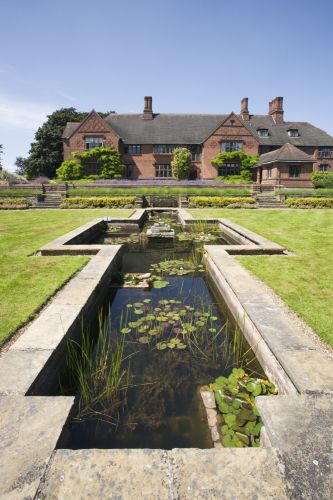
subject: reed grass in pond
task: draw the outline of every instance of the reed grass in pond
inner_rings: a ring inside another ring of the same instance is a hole
[[[168,276],[169,285],[161,290],[153,288],[149,292],[137,289],[119,289],[101,328],[95,349],[87,340],[82,344],[90,346],[79,351],[74,365],[77,382],[77,393],[74,418],[67,426],[59,446],[73,448],[158,448],[191,447],[206,448],[212,446],[205,413],[198,391],[200,387],[211,382],[220,375],[228,376],[234,366],[246,363],[252,358],[241,336],[227,325],[216,304],[202,275]],[[85,359],[80,367],[79,358]]]

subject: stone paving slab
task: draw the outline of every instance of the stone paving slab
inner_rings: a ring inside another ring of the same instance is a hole
[[[9,350],[2,355],[0,359],[0,395],[12,395],[19,394],[24,395],[28,390],[52,354],[53,350],[37,350],[23,351]]]
[[[245,500],[249,499],[264,500],[273,499],[280,500],[287,499],[283,478],[274,449],[252,449],[226,449],[212,450],[178,449],[170,451],[170,457],[172,461],[172,466],[174,486],[173,490],[175,494],[173,498],[185,500],[200,499],[240,499]]]
[[[272,446],[276,448],[285,470],[285,478],[288,489],[288,498],[307,500],[328,500],[332,498],[333,486],[333,450],[332,446],[333,426],[333,396],[324,395],[299,395],[293,396],[259,397],[255,399],[265,426],[266,434]]]
[[[0,398],[0,412],[1,416],[0,433],[0,497],[6,499],[33,499],[38,485],[48,463],[73,402],[73,397],[35,397],[7,396]]]
[[[51,499],[66,500],[74,498],[113,499],[121,500],[142,499],[170,500],[171,477],[169,473],[169,466],[166,452],[162,450],[57,450],[47,473],[41,484],[37,499]]]
[[[170,500],[183,499],[277,499],[282,500],[287,498],[282,476],[274,450],[266,449],[231,449],[215,450],[175,449],[170,451],[142,449],[144,450],[57,450],[50,467],[42,481],[37,497],[38,499],[99,498],[122,499],[166,499]]]

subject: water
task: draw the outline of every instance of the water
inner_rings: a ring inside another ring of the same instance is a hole
[[[169,282],[166,287],[158,289],[120,288],[116,291],[110,287],[107,312],[103,318],[105,344],[114,350],[123,328],[129,329],[125,334],[124,355],[126,359],[123,364],[130,374],[128,380],[129,386],[127,391],[122,391],[117,404],[109,401],[101,407],[100,403],[92,405],[90,413],[83,416],[79,408],[80,392],[75,388],[76,400],[74,409],[58,443],[58,447],[75,449],[90,448],[158,448],[165,449],[193,447],[198,448],[211,448],[212,444],[205,411],[199,391],[201,387],[210,384],[220,375],[228,376],[239,361],[235,347],[230,340],[233,332],[226,324],[226,319],[208,285],[204,273],[195,273],[185,276],[162,276],[160,280]],[[128,246],[123,258],[122,273],[145,273],[149,271],[151,264],[171,259],[190,258],[189,249],[193,252],[193,245],[186,241],[176,244],[149,245],[139,240]],[[238,344],[239,352],[249,349],[241,339]],[[181,228],[173,221],[177,234],[183,234]],[[101,356],[96,346],[92,359]]]

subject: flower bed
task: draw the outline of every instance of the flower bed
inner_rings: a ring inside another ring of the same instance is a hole
[[[118,196],[116,197],[88,197],[86,198],[82,197],[68,198],[63,201],[61,208],[67,209],[69,208],[73,209],[92,208],[132,208],[135,204],[135,196],[125,197]]]
[[[211,196],[213,197],[205,196],[206,197],[199,196],[193,197],[188,197],[189,206],[190,208],[199,207],[207,207],[230,208],[256,208],[256,203],[253,198],[243,197],[231,197]]]
[[[292,208],[299,208],[303,209],[312,208],[333,208],[333,197],[321,198],[312,198],[309,197],[305,198],[289,198],[285,200],[284,204]]]

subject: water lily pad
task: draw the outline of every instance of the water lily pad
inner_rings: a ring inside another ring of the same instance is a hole
[[[176,347],[174,343],[169,342],[167,345],[168,348],[170,349],[174,349]]]
[[[131,328],[126,327],[121,329],[121,333],[126,334],[130,333],[131,332]]]
[[[143,305],[143,303],[141,302],[136,302],[135,304],[134,302],[134,307],[137,308],[141,308]]]
[[[134,314],[139,315],[144,313],[145,312],[141,309],[134,309]]]
[[[163,350],[167,348],[167,343],[161,342],[160,342],[156,344],[156,348],[159,350]]]
[[[165,287],[169,285],[169,282],[167,281],[154,281],[153,284],[153,288],[158,289],[164,288]]]
[[[147,304],[151,302],[151,301],[152,300],[147,298],[142,301]]]
[[[143,344],[148,344],[150,341],[149,337],[145,336],[143,336],[139,338],[138,341]]]
[[[177,344],[176,348],[179,349],[186,349],[187,347],[187,345],[182,343],[181,344]]]
[[[133,304],[127,304],[126,307],[128,308],[132,308],[133,306]]]

